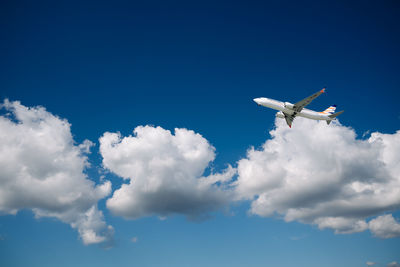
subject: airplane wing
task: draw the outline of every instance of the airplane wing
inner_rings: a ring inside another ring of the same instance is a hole
[[[300,101],[295,104],[294,105],[293,109],[296,113],[300,112],[303,108],[312,102],[312,100],[313,100],[326,91],[324,87],[323,89],[304,99]]]
[[[295,115],[290,115],[286,113],[283,113],[286,121],[287,125],[291,128],[292,123],[295,117]]]

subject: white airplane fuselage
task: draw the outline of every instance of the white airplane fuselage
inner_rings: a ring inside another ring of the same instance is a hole
[[[276,116],[280,118],[284,118],[284,113],[291,115],[295,112],[292,108],[294,104],[287,102],[283,102],[268,98],[262,97],[261,98],[257,98],[253,99],[257,104],[266,107],[281,111],[282,113],[277,113]],[[304,108],[299,112],[297,114],[296,112],[296,116],[304,117],[309,119],[318,120],[333,120],[328,115],[324,114]]]

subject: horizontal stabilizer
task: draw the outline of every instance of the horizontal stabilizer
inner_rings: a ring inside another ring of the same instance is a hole
[[[344,111],[339,111],[341,112],[338,112],[328,116],[328,117],[333,119],[338,116],[342,114]]]

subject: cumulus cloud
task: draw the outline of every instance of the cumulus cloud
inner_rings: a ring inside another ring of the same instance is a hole
[[[205,170],[215,158],[215,148],[204,138],[199,134],[187,129],[175,129],[174,134],[160,127],[144,126],[135,127],[133,136],[122,137],[119,133],[105,133],[100,139],[100,151],[103,158],[104,167],[127,181],[107,201],[107,206],[114,214],[133,219],[144,216],[155,215],[163,217],[173,214],[182,214],[191,219],[198,219],[204,217],[210,212],[225,206],[230,200],[230,191],[226,187],[236,170],[229,166],[224,172],[203,176]]]
[[[79,145],[75,144],[70,129],[70,124],[65,120],[51,114],[42,107],[25,107],[19,101],[12,102],[5,100],[1,107],[5,112],[0,118],[0,214],[15,214],[22,209],[31,209],[37,217],[54,217],[69,225],[78,231],[84,244],[91,244],[110,241],[113,234],[113,228],[105,224],[103,214],[96,206],[98,201],[111,193],[111,183],[107,180],[102,184],[97,185],[85,175],[84,170],[88,165],[86,153],[88,153],[93,143],[87,140]]]
[[[399,263],[395,261],[389,263],[388,262],[387,267],[400,267],[400,263]]]
[[[369,222],[369,228],[374,235],[381,238],[391,238],[400,236],[400,224],[395,220],[391,214],[386,215],[380,216],[374,219]]]
[[[337,233],[350,233],[359,232],[369,229],[377,236],[384,238],[394,237],[399,234],[399,225],[391,215],[380,216],[368,223],[368,219],[388,211],[397,210],[400,206],[400,131],[394,134],[372,133],[368,139],[358,139],[353,129],[343,126],[337,122],[328,126],[327,123],[298,118],[293,129],[286,126],[284,120],[276,119],[276,128],[270,132],[271,138],[266,141],[260,149],[249,148],[246,157],[238,161],[238,178],[235,183],[237,199],[247,199],[251,201],[250,213],[262,216],[280,216],[286,221],[296,221],[316,225],[321,229],[328,228],[333,229]]]

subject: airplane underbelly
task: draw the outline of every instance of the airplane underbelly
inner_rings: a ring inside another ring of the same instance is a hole
[[[288,115],[293,115],[294,113],[294,111],[289,109],[284,108],[283,107],[282,112]]]
[[[281,105],[273,103],[262,103],[262,106],[270,108],[277,110],[279,110],[285,112],[286,109]]]
[[[319,114],[315,114],[308,112],[299,112],[301,113],[297,114],[299,116],[315,120],[323,120],[326,118],[324,118],[320,115]]]

